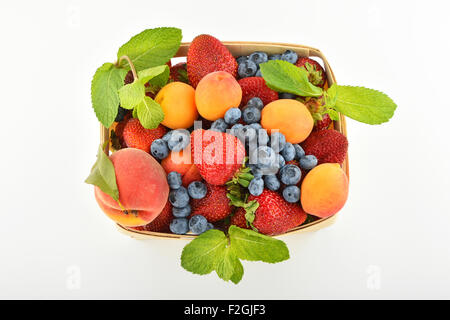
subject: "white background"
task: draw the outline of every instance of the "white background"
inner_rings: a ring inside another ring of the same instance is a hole
[[[2,1],[0,5],[1,56],[0,187],[0,298],[82,298],[169,299],[226,298],[230,299],[391,298],[450,298],[450,175],[448,78],[450,54],[448,36],[450,29],[448,1],[197,1]],[[364,125],[348,120],[351,190],[347,204],[332,227],[314,233],[282,237],[290,247],[291,259],[281,264],[244,263],[245,275],[239,286],[223,282],[214,274],[202,277],[190,274],[180,267],[179,258],[185,241],[153,240],[140,242],[119,234],[95,203],[92,186],[83,183],[94,161],[99,141],[99,127],[90,103],[90,81],[97,67],[108,61],[113,62],[118,48],[134,34],[156,26],[177,26],[183,30],[184,42],[199,34],[208,32],[222,40],[255,40],[304,44],[321,49],[329,60],[340,84],[361,85],[385,91],[398,103],[398,109],[392,121],[381,126]]]

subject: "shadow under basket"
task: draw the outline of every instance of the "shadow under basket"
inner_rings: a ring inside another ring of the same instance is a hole
[[[315,57],[321,59],[326,73],[328,86],[330,86],[336,82],[334,74],[328,62],[320,50],[306,46],[292,44],[261,42],[222,42],[231,52],[235,57],[248,55],[255,51],[263,51],[269,54],[278,54],[288,50],[292,50],[296,52],[299,57]],[[191,239],[197,236],[190,234],[183,235],[179,235],[168,233],[164,233],[144,231],[139,231],[116,224],[120,232],[132,237],[141,240],[154,238]],[[327,218],[319,219],[314,221],[297,227],[290,230],[283,235],[287,234],[314,231],[324,228],[334,223],[336,219],[336,215]],[[345,117],[340,113],[338,121],[333,121],[333,128],[347,137]],[[186,57],[190,43],[182,43],[175,57]],[[100,124],[101,134],[101,142],[102,144],[109,139],[110,134],[109,129]],[[349,178],[349,170],[348,153],[344,162],[341,166]],[[105,147],[105,152],[109,155],[109,146],[107,143]]]

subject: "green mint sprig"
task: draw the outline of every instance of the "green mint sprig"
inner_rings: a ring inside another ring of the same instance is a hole
[[[394,101],[385,94],[379,91],[362,87],[344,86],[333,84],[329,89],[325,91],[320,88],[313,85],[309,80],[307,71],[285,61],[275,60],[261,64],[261,71],[268,87],[278,92],[286,92],[298,95],[304,97],[324,97],[325,103],[323,114],[328,114],[332,120],[339,120],[339,113],[360,122],[370,124],[380,124],[389,121],[392,117],[397,107]]]
[[[240,260],[255,261],[260,261],[268,263],[277,263],[289,259],[289,251],[286,245],[283,241],[260,234],[252,230],[243,229],[233,225],[228,228],[228,235],[219,230],[210,230],[200,235],[184,247],[181,258],[181,266],[185,269],[195,274],[205,275],[215,271],[219,277],[225,281],[231,281],[235,284],[239,283],[243,277],[244,271],[242,264]]]
[[[113,124],[118,112],[119,103],[126,109],[132,109],[135,116],[141,115],[140,122],[148,129],[156,128],[161,120],[162,109],[158,104],[145,98],[146,89],[144,85],[149,82],[148,90],[155,92],[161,88],[167,83],[169,76],[169,68],[166,64],[177,52],[181,43],[182,34],[180,29],[174,28],[157,28],[146,30],[133,37],[119,49],[117,56],[119,60],[115,63],[105,63],[97,70],[92,81],[91,90],[91,98],[93,107],[99,121],[108,128]],[[124,86],[124,78],[129,70],[133,71],[134,83]]]

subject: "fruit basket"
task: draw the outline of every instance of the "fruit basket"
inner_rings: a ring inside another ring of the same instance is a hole
[[[291,44],[278,43],[256,42],[222,42],[230,51],[235,56],[241,56],[246,55],[256,51],[263,51],[271,54],[275,54],[285,50],[291,50],[296,52],[299,57],[313,57],[321,59],[326,73],[328,87],[331,87],[336,81],[334,74],[326,58],[320,50],[306,46]],[[178,239],[191,239],[198,236],[190,234],[182,235],[145,231],[140,231],[125,227],[117,224],[118,230],[122,233],[137,239],[149,239],[154,237]],[[313,231],[323,228],[332,224],[336,218],[336,214],[330,217],[319,219],[292,229],[283,234],[286,234]],[[339,113],[339,120],[333,122],[333,128],[347,137],[345,117]],[[110,133],[109,129],[100,124],[101,134],[101,142],[105,147],[104,152],[109,155],[109,146],[106,142],[110,138]],[[182,43],[175,57],[186,57],[190,43]],[[345,160],[341,165],[348,178],[349,174],[348,154]]]

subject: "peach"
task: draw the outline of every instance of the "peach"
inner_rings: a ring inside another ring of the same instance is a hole
[[[163,125],[172,129],[186,129],[192,126],[194,122],[198,117],[198,112],[195,103],[195,89],[189,85],[182,82],[172,82],[163,87],[158,93],[154,100],[161,105],[165,116],[162,122]]]
[[[116,201],[97,187],[95,187],[95,197],[101,209],[114,221],[124,226],[131,227],[146,225],[155,219],[163,209],[168,200],[169,188],[164,170],[158,162],[149,154],[142,150],[131,148],[126,148],[113,153],[110,157],[115,169],[116,179],[119,192],[119,201],[123,207],[120,207]]]
[[[329,163],[325,163],[316,167],[309,172],[304,179],[301,186],[301,203],[304,211],[310,214],[321,218],[325,218],[333,215],[339,211],[344,205],[348,196],[349,184],[348,179],[345,173],[342,169],[339,164]]]
[[[314,125],[314,121],[309,111],[305,105],[297,100],[289,99],[279,99],[266,105],[262,111],[261,116],[261,123],[262,127],[270,132],[278,130],[286,137],[286,141],[295,144],[303,142],[309,135],[312,131]]]
[[[227,110],[235,107],[239,107],[242,99],[242,90],[239,84],[236,80],[230,73],[223,71],[217,71],[204,76],[196,88],[195,99],[198,111],[202,117],[208,120],[214,121],[220,118],[223,118]]]

